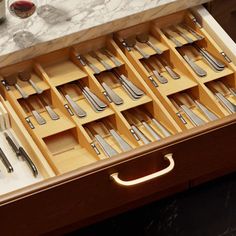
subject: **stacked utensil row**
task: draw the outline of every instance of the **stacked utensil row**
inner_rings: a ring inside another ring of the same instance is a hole
[[[173,26],[170,28],[164,29],[162,30],[167,37],[168,38],[175,44],[176,48],[181,55],[195,73],[197,75],[200,77],[204,77],[207,76],[207,72],[202,67],[197,64],[193,58],[191,58],[190,54],[191,54],[189,50],[190,50],[196,53],[202,57],[205,61],[214,71],[219,72],[225,69],[225,64],[215,57],[203,47],[199,45],[195,42],[204,39],[204,38],[205,37],[199,34],[188,26],[184,25],[175,25],[177,26]],[[173,32],[186,41],[186,44],[184,44],[177,39],[173,33]],[[187,33],[189,33],[193,36],[194,40],[187,35]]]
[[[153,140],[157,141],[162,139],[163,138],[171,136],[171,132],[163,125],[156,119],[150,115],[147,111],[143,111],[143,110],[139,108],[134,108],[136,109],[132,109],[132,111],[125,111],[124,114],[125,117],[131,126],[132,129],[138,138],[138,140],[141,140],[145,145],[153,141],[145,135],[145,134],[140,128],[140,126],[143,126],[144,130],[148,133]]]
[[[117,144],[123,153],[131,150],[133,149],[131,145],[115,130],[109,122],[102,121],[98,121],[98,122],[94,122],[86,127],[86,129],[88,133],[93,140],[97,142],[108,158],[116,155],[120,153],[107,141],[106,142],[106,137],[111,136],[113,139]],[[94,129],[94,124],[97,123],[95,124],[99,126],[99,129],[102,129],[102,132],[97,131],[95,127]]]
[[[32,76],[30,71],[24,70],[25,71],[21,71],[16,74],[12,74],[4,77],[4,79],[7,85],[9,86],[13,86],[18,90],[22,97],[23,98],[25,99],[29,97],[29,93],[28,95],[21,86],[17,83],[18,79],[24,82],[26,82],[30,84],[33,88],[37,94],[39,94],[43,93],[43,90],[37,86],[37,85],[31,78]]]
[[[201,113],[207,120],[212,121],[217,120],[219,117],[213,112],[198,100],[194,98],[186,92],[184,92],[177,94],[173,95],[170,99],[172,103],[177,110],[177,114],[183,123],[186,124],[186,120],[182,117],[181,113],[183,113],[187,116],[194,126],[198,126],[202,125],[206,123],[206,121],[199,116],[199,115],[194,112],[194,108],[197,108]]]
[[[0,104],[0,128],[2,133],[3,131],[4,136],[10,147],[11,147],[17,158],[21,157],[27,164],[31,171],[35,178],[36,176],[37,178],[38,172],[37,168],[35,165],[28,154],[25,150],[19,143],[14,135],[10,129],[10,123],[7,112],[1,102]],[[5,167],[8,173],[10,173],[14,172],[14,169],[6,154],[4,152],[0,144],[0,159]]]
[[[116,58],[110,51],[105,48],[103,48],[98,51],[107,57],[105,58],[108,58],[114,66],[112,66],[106,62],[103,58],[98,55],[98,53],[94,52],[93,51],[88,54],[93,58],[94,58],[102,65],[105,70],[110,70],[115,67],[120,67],[122,64],[119,59]],[[98,74],[102,72],[96,65],[91,62],[83,55],[77,55],[77,58],[83,66],[87,66],[86,65],[95,73],[93,74]]]
[[[169,74],[171,78],[175,80],[180,79],[180,75],[176,72],[174,70],[170,64],[163,58],[154,56],[151,57],[151,58],[147,60],[145,59],[141,60],[142,64],[148,73],[149,73],[149,78],[151,75],[152,79],[152,81],[156,81],[153,78],[154,77],[162,84],[168,83],[168,79],[162,74],[162,69],[164,68],[165,71]],[[158,86],[157,82],[156,84],[153,84],[157,87]]]
[[[224,108],[231,114],[236,113],[236,89],[232,87],[228,87],[226,84],[221,81],[217,80],[219,81],[213,81],[208,84],[208,86],[217,99]],[[233,100],[233,101],[230,100],[230,96]]]

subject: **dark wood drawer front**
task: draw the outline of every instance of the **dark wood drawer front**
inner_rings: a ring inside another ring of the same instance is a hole
[[[116,208],[156,193],[165,191],[178,185],[188,187],[189,181],[217,170],[226,169],[231,166],[236,166],[236,160],[235,156],[236,148],[235,144],[236,136],[236,126],[235,123],[216,130],[212,131],[159,150],[151,152],[131,160],[101,170],[43,191],[11,203],[2,206],[0,211],[1,223],[1,232],[5,234],[23,232],[31,235],[36,232],[45,232],[74,223]],[[173,153],[173,157],[175,164],[174,169],[166,175],[145,183],[134,186],[126,187],[120,186],[110,179],[110,175],[115,172],[119,172],[119,177],[123,180],[131,180],[142,177],[163,169],[167,167],[169,163],[162,158],[166,153]],[[13,215],[18,224],[11,228]]]

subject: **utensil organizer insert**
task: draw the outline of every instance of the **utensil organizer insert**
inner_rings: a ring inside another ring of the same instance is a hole
[[[165,138],[170,138],[174,135],[196,126],[204,124],[213,120],[212,115],[217,120],[233,113],[216,97],[216,91],[220,91],[231,104],[236,104],[236,99],[232,92],[236,87],[236,67],[221,55],[221,50],[207,32],[194,23],[192,15],[186,10],[157,20],[132,27],[109,35],[94,39],[26,61],[0,69],[2,83],[1,86],[2,102],[13,108],[19,118],[17,122],[22,123],[49,164],[45,167],[36,155],[32,156],[44,178],[65,173],[107,158],[115,158],[116,155]],[[214,70],[196,50],[196,47],[204,48],[215,58],[224,64],[224,68],[220,71]],[[18,72],[26,71],[31,74],[31,79],[42,91],[39,95],[29,82],[20,80]],[[188,55],[192,62],[204,70],[207,74],[201,77],[197,75],[183,57],[183,53]],[[18,76],[17,83],[28,96],[24,98],[17,88],[6,83],[6,78],[13,75]],[[189,111],[197,115],[203,123],[194,123],[184,109],[183,105],[187,107]],[[142,34],[149,35],[149,43],[142,43],[138,41],[137,36]],[[127,38],[135,38],[135,45],[129,47]],[[181,36],[181,31],[194,42],[189,43]],[[179,41],[182,46],[178,48],[173,42],[173,38]],[[208,113],[204,113],[198,103],[207,109]],[[173,27],[182,27],[180,34]],[[202,37],[198,40],[193,34]],[[171,71],[166,70],[166,65],[170,67]],[[194,33],[189,33],[188,29],[192,29]],[[156,52],[155,47],[159,49],[160,53]]]

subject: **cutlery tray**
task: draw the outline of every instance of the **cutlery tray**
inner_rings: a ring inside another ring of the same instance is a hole
[[[235,142],[235,137],[236,77],[236,67],[230,59],[222,55],[222,50],[205,29],[199,24],[189,10],[170,15],[107,35],[74,45],[12,65],[0,69],[0,82],[1,102],[7,111],[10,121],[10,129],[20,141],[38,169],[39,175],[35,178],[31,175],[26,177],[32,180],[22,185],[16,183],[9,191],[7,181],[3,182],[4,194],[38,182],[42,184],[47,183],[52,189],[58,177],[62,182],[66,179],[70,182],[76,181],[76,185],[67,185],[66,189],[58,185],[58,193],[76,191],[71,200],[72,204],[76,195],[82,203],[75,203],[76,209],[82,212],[78,220],[83,220],[103,212],[105,208],[109,210],[119,206],[124,202],[134,202],[139,199],[154,195],[158,192],[159,198],[223,174],[235,170],[236,163],[232,154],[236,152],[234,147],[221,150],[226,142]],[[204,49],[219,63],[217,70],[208,62]],[[10,181],[14,181],[9,173],[0,165],[3,177]],[[200,77],[195,70],[197,66],[197,72],[202,69],[206,75]],[[18,78],[15,85],[8,82],[14,77]],[[30,74],[30,80],[24,81],[21,74],[25,77]],[[102,195],[96,192],[107,192],[107,196]],[[222,158],[226,156],[226,161],[222,164]],[[49,198],[46,191],[44,199]],[[21,170],[29,173],[30,169]],[[224,144],[219,141],[225,139]],[[127,189],[131,185],[131,190]]]

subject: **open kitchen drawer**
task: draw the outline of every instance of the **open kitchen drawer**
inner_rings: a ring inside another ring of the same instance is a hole
[[[2,78],[1,93],[3,97],[1,101],[9,115],[12,132],[20,141],[36,166],[39,173],[36,178],[27,174],[24,178],[33,180],[22,186],[16,186],[15,191],[2,194],[0,198],[1,233],[10,234],[22,233],[30,235],[49,232],[73,224],[84,225],[123,210],[142,204],[150,199],[157,199],[188,188],[193,185],[235,170],[236,166],[235,152],[236,128],[236,117],[233,111],[236,101],[234,93],[236,86],[236,68],[231,60],[236,60],[235,44],[228,39],[227,45],[216,37],[212,38],[211,33],[215,27],[220,27],[209,17],[207,12],[201,8],[194,10],[198,23],[189,10],[116,32],[112,35],[108,35],[88,41],[13,65],[0,68]],[[184,23],[186,29],[180,29],[195,41],[196,47],[203,47],[221,63],[217,71],[209,66],[201,55],[197,54],[178,31],[166,32],[167,27],[172,27],[173,20],[177,23]],[[183,57],[187,50],[192,62],[206,71],[206,76],[199,76]],[[136,37],[142,33],[149,34],[150,43],[137,43],[138,49],[134,46],[131,37]],[[29,81],[20,80],[20,77],[30,77],[36,87]],[[18,77],[17,84],[11,83],[13,75]],[[172,70],[170,75],[166,67],[159,64],[169,65]],[[175,47],[176,40],[181,41],[182,47]],[[226,53],[231,59],[222,56],[222,52]],[[12,174],[2,171],[7,178]],[[12,215],[17,222],[12,226]],[[221,38],[227,35],[221,30]],[[194,34],[202,37],[198,41]],[[207,22],[211,19],[211,27]],[[190,28],[194,33],[186,31]]]

